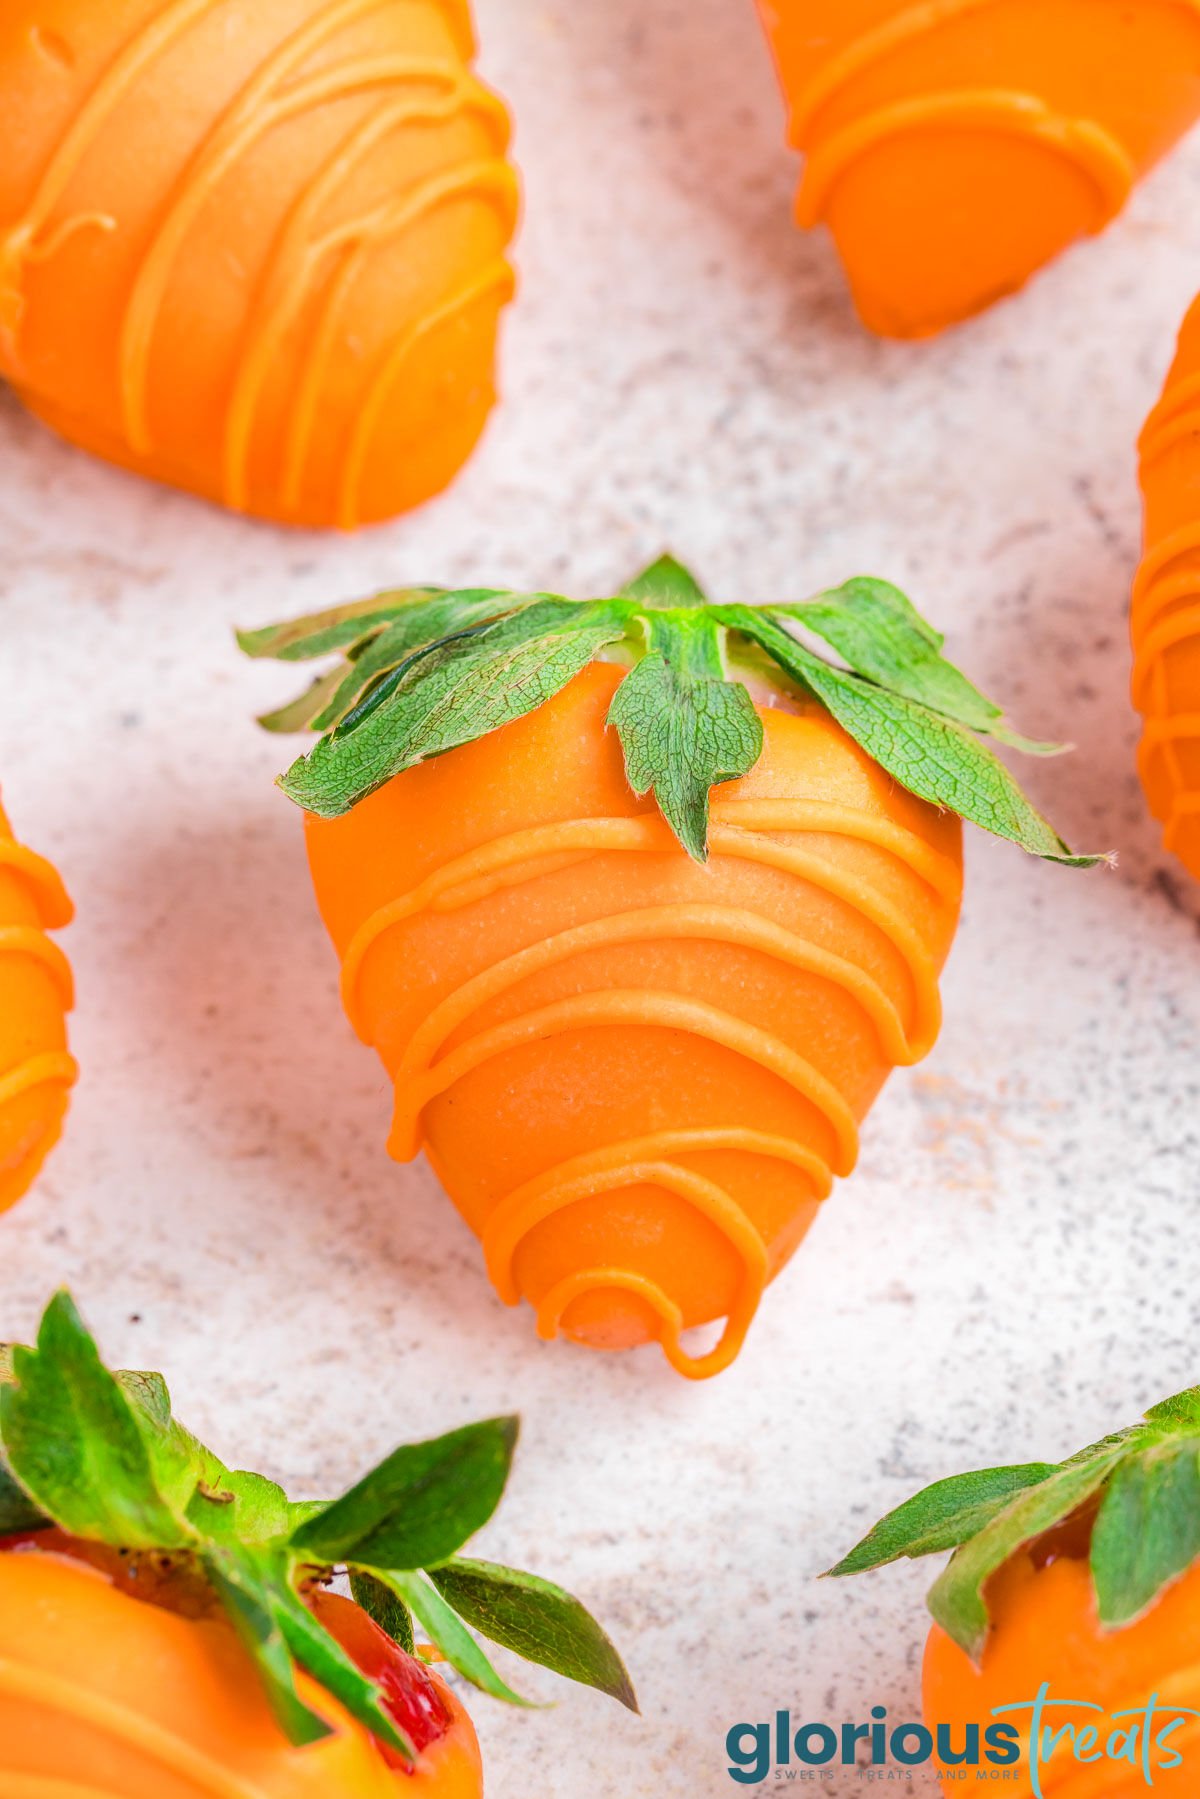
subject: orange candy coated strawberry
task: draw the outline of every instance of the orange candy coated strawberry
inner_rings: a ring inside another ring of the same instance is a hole
[[[397,514],[444,488],[470,453],[491,407],[497,318],[514,285],[504,253],[515,221],[516,178],[504,155],[510,127],[504,105],[472,75],[473,31],[465,0],[48,0],[15,0],[0,17],[0,97],[9,131],[0,177],[0,370],[34,412],[71,441],[119,464],[250,513],[298,525],[350,527]]]
[[[322,914],[343,961],[343,1001],[360,1036],[380,1052],[396,1089],[390,1153],[406,1162],[424,1150],[483,1247],[489,1274],[506,1302],[530,1301],[540,1330],[611,1350],[658,1340],[675,1369],[695,1379],[718,1373],[736,1357],[766,1286],[795,1251],[832,1184],[856,1163],[859,1124],[891,1069],[927,1054],[940,1026],[938,983],[961,900],[961,811],[1057,861],[1073,859],[976,735],[1009,737],[999,712],[939,655],[940,639],[887,583],[862,581],[795,608],[710,607],[681,568],[665,559],[618,597],[590,602],[482,590],[398,592],[242,638],[249,653],[297,660],[342,647],[348,660],[267,724],[329,732],[282,784],[306,811],[309,858]],[[787,628],[796,620],[827,640],[852,666],[840,671],[803,648]],[[716,1347],[694,1355],[681,1333],[718,1317],[727,1321]]]
[[[518,1434],[516,1418],[495,1418],[397,1449],[337,1499],[297,1503],[261,1475],[230,1469],[177,1422],[161,1375],[109,1371],[66,1292],[46,1307],[35,1343],[0,1354],[0,1795],[14,1799],[384,1799],[405,1789],[432,1799],[480,1799],[483,1778],[475,1729],[455,1694],[413,1652],[413,1617],[466,1679],[497,1698],[516,1701],[471,1630],[637,1709],[631,1683],[614,1647],[582,1604],[548,1581],[459,1553],[492,1515],[504,1491]],[[339,1573],[348,1576],[354,1601],[327,1590]]]
[[[658,1339],[681,1373],[711,1375],[737,1355],[764,1288],[795,1251],[837,1176],[854,1168],[859,1123],[892,1067],[926,1055],[939,1029],[938,975],[953,936],[961,892],[961,824],[897,789],[824,712],[761,711],[767,747],[751,776],[718,790],[706,866],[681,853],[654,807],[632,795],[606,715],[623,671],[597,664],[535,713],[452,754],[410,770],[341,820],[310,819],[306,841],[319,905],[343,958],[343,998],[361,1036],[381,1053],[397,1089],[390,1153],[407,1161],[423,1148],[481,1243],[500,1296],[533,1304],[540,1331],[615,1350]],[[719,1316],[730,1321],[718,1349],[696,1361],[679,1341],[681,1331]]]
[[[303,1675],[299,1691],[333,1726],[334,1734],[314,1744],[292,1746],[275,1720],[244,1648],[225,1618],[189,1619],[118,1592],[102,1574],[62,1555],[23,1552],[0,1554],[0,1789],[7,1799],[71,1798],[192,1799],[197,1792],[262,1794],[267,1799],[397,1799],[401,1790],[366,1731]],[[417,1780],[413,1790],[443,1799],[438,1785]],[[462,1787],[445,1789],[459,1799]]]
[[[789,109],[789,140],[807,159],[796,208],[800,225],[827,224],[835,237],[861,317],[868,327],[890,337],[923,337],[961,320],[1022,286],[1033,273],[1081,236],[1100,231],[1122,209],[1136,181],[1200,118],[1200,10],[1186,0],[877,0],[758,0]]]
[[[905,1558],[954,1551],[927,1597],[935,1621],[924,1657],[923,1706],[936,1760],[956,1778],[1012,1781],[1046,1799],[1132,1799],[1149,1788],[1191,1794],[1200,1695],[1200,1387],[1161,1402],[1129,1429],[1113,1432],[1058,1464],[1039,1462],[979,1470],[937,1481],[892,1511],[830,1572],[840,1577]]]
[[[74,909],[53,866],[14,839],[6,816],[0,807],[0,1212],[10,1207],[27,1190],[59,1136],[78,1067],[66,1047],[65,1015],[73,1006],[73,981],[68,961],[46,933],[70,923]]]
[[[950,1724],[955,1745],[963,1742],[965,1727],[975,1722],[982,1732],[993,1719],[993,1708],[1033,1700],[1042,1681],[1058,1700],[1082,1698],[1099,1709],[1102,1738],[1137,1721],[1130,1716],[1112,1723],[1113,1715],[1157,1695],[1163,1709],[1158,1728],[1168,1725],[1173,1704],[1200,1710],[1200,1572],[1196,1565],[1176,1584],[1166,1589],[1141,1619],[1116,1632],[1101,1627],[1085,1553],[1083,1559],[1064,1556],[1038,1566],[1027,1554],[1018,1557],[995,1579],[992,1595],[993,1628],[978,1666],[936,1625],[929,1635],[923,1664],[923,1707],[926,1720]],[[1125,1756],[1094,1763],[1089,1799],[1140,1799],[1148,1789],[1139,1760],[1134,1767]],[[1065,1741],[1044,1763],[1041,1782],[1046,1799],[1057,1799],[1083,1771]],[[1044,1715],[1051,1730],[1092,1723],[1098,1714],[1052,1707]],[[1191,1779],[1185,1762],[1172,1779],[1170,1771],[1159,1772],[1154,1784],[1170,1795],[1183,1779],[1185,1792]],[[1030,1713],[1005,1713],[1026,1739]],[[1174,1747],[1188,1749],[1185,1738]]]
[[[1163,825],[1165,846],[1200,878],[1200,302],[1196,303],[1183,326],[1177,355],[1160,402],[1151,414],[1141,440],[1141,476],[1145,510],[1145,556],[1135,584],[1131,622],[1134,650],[1133,699],[1146,720],[1138,764],[1152,813]]]

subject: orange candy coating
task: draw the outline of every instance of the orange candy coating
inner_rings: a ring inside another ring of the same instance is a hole
[[[735,1358],[764,1287],[799,1245],[835,1175],[852,1170],[859,1124],[891,1068],[926,1054],[939,1030],[938,976],[955,929],[961,892],[961,824],[902,791],[818,707],[764,710],[765,754],[747,779],[714,789],[709,864],[700,868],[678,846],[650,799],[634,799],[606,712],[623,670],[603,663],[587,669],[546,705],[500,731],[403,773],[341,820],[307,820],[310,862],[321,911],[343,961],[343,1001],[361,1037],[376,1046],[396,1086],[390,1153],[408,1161],[423,1147],[465,1219],[481,1238],[490,1275],[504,1299],[535,1306],[539,1331],[614,1349],[658,1339],[675,1368],[695,1378],[715,1373]],[[683,1351],[680,1330],[721,1317],[728,1321],[719,1346],[700,1358]]]
[[[1070,1721],[1102,1723],[1117,1710],[1145,1705],[1153,1693],[1162,1704],[1200,1708],[1200,1565],[1165,1590],[1140,1619],[1115,1631],[1101,1631],[1086,1560],[1064,1556],[1038,1567],[1027,1553],[1015,1556],[989,1584],[993,1624],[979,1669],[937,1625],[930,1633],[924,1658],[923,1705],[927,1725],[952,1724],[952,1743],[962,1748],[964,1724],[978,1723],[981,1737],[996,1706],[1032,1701],[1045,1680],[1053,1697],[1088,1701],[1103,1708],[1102,1713],[1048,1712],[1045,1721],[1054,1729]],[[1065,1739],[1043,1764],[1041,1780],[1045,1799],[1142,1799],[1148,1787],[1140,1766],[1112,1759],[1080,1764]],[[1187,1771],[1197,1743],[1197,1720],[1186,1718],[1169,1745],[1186,1757],[1178,1779],[1164,1772],[1154,1786],[1170,1792],[1192,1790]],[[1029,1717],[1028,1712],[1003,1717],[1019,1730],[1024,1753]],[[1108,1724],[1100,1733],[1132,1726],[1138,1719],[1126,1718],[1120,1726]],[[1028,1791],[1026,1780],[1012,1790]]]
[[[1122,209],[1137,179],[1200,118],[1200,7],[1190,0],[915,0],[759,0],[789,109],[789,141],[807,157],[796,210],[800,225],[827,224],[835,237],[863,323],[880,334],[908,339],[936,333],[1022,286],[1033,273],[1081,236],[1100,231]]]
[[[0,369],[32,410],[72,442],[141,473],[275,521],[346,528],[396,515],[444,488],[470,453],[494,400],[493,366],[498,315],[514,284],[504,252],[515,222],[516,178],[504,155],[510,125],[503,104],[472,76],[473,32],[465,0],[61,0],[13,0],[0,11],[0,93],[7,132],[0,167]]]
[[[1184,322],[1177,355],[1161,399],[1148,420],[1141,442],[1141,473],[1145,512],[1145,556],[1135,584],[1131,623],[1134,651],[1133,700],[1146,719],[1138,766],[1152,812],[1163,824],[1165,846],[1179,856],[1192,874],[1200,877],[1200,300]]]
[[[59,1136],[78,1067],[66,1048],[65,1015],[73,1006],[73,980],[68,962],[46,932],[69,924],[74,910],[55,868],[14,839],[5,813],[0,807],[0,1211],[6,1210],[27,1190]]]
[[[301,1674],[298,1685],[305,1701],[333,1726],[335,1734],[312,1745],[293,1747],[276,1724],[255,1671],[231,1627],[223,1618],[192,1620],[118,1592],[103,1573],[54,1553],[0,1553],[0,1790],[6,1799],[227,1799],[400,1799],[404,1793],[436,1799],[478,1799],[482,1791],[474,1735],[455,1701],[456,1717],[464,1724],[421,1757],[410,1775],[389,1772],[373,1741],[324,1690]]]

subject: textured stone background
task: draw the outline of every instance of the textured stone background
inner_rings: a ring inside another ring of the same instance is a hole
[[[1080,248],[1017,301],[941,341],[911,348],[870,342],[855,326],[827,243],[793,235],[778,100],[747,0],[608,0],[602,5],[480,0],[485,70],[515,104],[528,212],[519,251],[524,291],[505,336],[502,409],[481,453],[448,497],[406,522],[347,542],[274,533],[124,478],[61,447],[0,401],[0,770],[17,827],[60,860],[80,908],[68,942],[80,976],[74,1043],[84,1068],[66,1139],[36,1193],[1,1227],[0,1317],[5,1335],[26,1333],[53,1284],[69,1280],[114,1359],[168,1370],[182,1415],[223,1451],[311,1492],[344,1482],[398,1439],[516,1404],[527,1426],[510,1498],[484,1551],[559,1574],[591,1602],[626,1648],[645,1704],[641,1723],[572,1688],[555,1711],[512,1716],[479,1702],[493,1799],[726,1795],[723,1728],[785,1704],[817,1718],[915,1712],[926,1571],[915,1566],[836,1589],[813,1579],[877,1514],[920,1482],[973,1463],[1063,1454],[1198,1375],[1197,1041],[1200,1018],[1196,895],[1162,856],[1134,780],[1124,615],[1138,532],[1133,445],[1200,273],[1200,142],[1180,152],[1103,241]],[[1073,876],[973,837],[965,918],[945,984],[947,1027],[929,1063],[893,1081],[867,1127],[862,1163],[768,1299],[744,1359],[716,1384],[685,1386],[651,1352],[616,1361],[534,1341],[530,1319],[491,1297],[472,1240],[427,1173],[388,1164],[384,1081],[340,1016],[332,958],[313,912],[295,816],[270,787],[279,752],[249,722],[288,685],[232,653],[230,624],[265,622],[400,577],[603,588],[667,543],[689,557],[717,594],[795,597],[863,568],[901,581],[949,633],[953,653],[1037,735],[1068,734],[1079,754],[1029,770],[1029,784],[1078,843],[1122,851],[1117,872]]]

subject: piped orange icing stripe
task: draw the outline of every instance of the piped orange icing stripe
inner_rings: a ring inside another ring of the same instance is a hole
[[[1134,664],[1132,693],[1135,706],[1143,712],[1164,710],[1166,704],[1164,656],[1168,650],[1193,638],[1200,638],[1200,569],[1190,579],[1186,592],[1189,604],[1165,613],[1153,627],[1148,630],[1139,645]]]
[[[810,851],[755,832],[749,827],[760,820],[778,831],[842,835],[873,843],[902,859],[944,899],[958,894],[958,873],[914,837],[884,822],[819,802],[748,802],[713,812],[710,853],[756,862],[798,876],[852,906],[887,936],[907,966],[914,989],[915,1019],[909,1036],[916,1043],[933,1042],[941,1014],[936,965],[914,927],[868,885]],[[513,833],[452,860],[408,893],[376,910],[355,933],[342,962],[342,998],[351,1022],[363,1041],[371,1041],[360,1008],[359,985],[366,956],[384,934],[426,910],[443,910],[475,902],[495,890],[546,874],[586,855],[608,852],[670,852],[675,846],[667,826],[654,814],[637,817],[570,820]],[[731,825],[723,821],[737,814],[747,823]]]
[[[0,1692],[25,1704],[70,1716],[188,1781],[212,1799],[272,1799],[267,1789],[244,1776],[231,1771],[202,1751],[146,1717],[109,1698],[90,1692],[43,1669],[21,1666],[0,1657]]]
[[[66,1780],[0,1768],[5,1783],[3,1790],[7,1799],[113,1799],[111,1786],[104,1789],[72,1780]]]
[[[359,522],[357,498],[371,441],[390,390],[409,359],[431,332],[493,295],[498,305],[514,296],[516,281],[512,267],[500,256],[483,273],[413,324],[387,352],[359,407],[339,487],[338,518],[342,529],[353,530]],[[511,190],[515,215],[517,185],[513,177]]]
[[[58,1085],[68,1089],[78,1078],[78,1066],[74,1058],[66,1051],[53,1051],[31,1057],[16,1068],[0,1076],[0,1109],[20,1096],[41,1086]]]
[[[0,957],[11,955],[25,956],[38,962],[45,968],[57,988],[64,1011],[70,1011],[74,1004],[74,985],[71,967],[64,953],[39,927],[26,925],[0,925]]]
[[[0,827],[0,869],[11,869],[25,882],[35,903],[41,922],[46,929],[57,929],[69,924],[74,916],[74,908],[58,872],[50,862],[3,832]]]
[[[936,1032],[914,1043],[907,1038],[902,1020],[884,990],[858,966],[743,908],[682,903],[611,914],[545,939],[492,965],[446,996],[411,1037],[396,1077],[397,1083],[422,1082],[433,1067],[442,1044],[480,1007],[542,970],[598,947],[679,939],[692,939],[749,948],[791,967],[815,974],[852,996],[874,1025],[883,1052],[895,1066],[911,1065],[930,1051]]]
[[[66,1103],[65,1094],[78,1078],[78,1067],[73,1057],[52,1039],[33,1040],[19,1029],[9,1052],[22,1056],[14,1065],[0,1069],[0,1211],[8,1208],[25,1190],[56,1139]],[[27,978],[12,965],[30,961],[43,970],[55,989],[60,1013],[69,1012],[74,1004],[74,983],[68,960],[46,932],[70,922],[74,909],[58,874],[51,864],[7,835],[0,835],[0,870],[19,881],[40,922],[27,923],[27,911],[19,910],[15,922],[0,917],[0,1006],[23,1005]],[[62,1106],[45,1105],[36,1142],[29,1143],[30,1120],[19,1114],[16,1120],[4,1118],[8,1109],[40,1089],[55,1087],[63,1092]],[[5,971],[14,970],[16,986]],[[0,831],[7,823],[0,812]]]
[[[604,1147],[549,1169],[500,1201],[482,1227],[484,1253],[496,1287],[510,1304],[519,1298],[512,1261],[521,1242],[542,1220],[590,1195],[648,1181],[694,1203],[723,1234],[740,1266],[737,1290],[721,1339],[708,1354],[690,1358],[681,1347],[682,1313],[652,1278],[609,1265],[574,1271],[540,1298],[538,1331],[555,1335],[573,1298],[608,1286],[639,1294],[658,1318],[663,1351],[679,1371],[702,1379],[735,1359],[767,1279],[767,1249],[759,1232],[732,1194],[678,1161],[689,1152],[723,1147],[788,1162],[803,1175],[815,1200],[826,1198],[835,1173],[848,1173],[857,1154],[857,1122],[838,1090],[790,1046],[745,1020],[673,992],[602,990],[543,1005],[476,1034],[443,1054],[444,1044],[484,1006],[540,972],[599,947],[686,937],[741,946],[829,981],[860,1006],[890,1063],[913,1062],[928,1051],[941,1022],[936,963],[916,929],[870,882],[796,837],[842,837],[869,844],[901,862],[944,903],[957,904],[962,873],[951,860],[890,820],[820,800],[725,800],[713,805],[709,845],[714,859],[728,857],[773,867],[843,901],[884,935],[906,966],[913,991],[910,1022],[869,972],[743,907],[681,902],[609,914],[531,944],[480,972],[440,1000],[413,1032],[395,1076],[395,1109],[389,1151],[407,1160],[421,1149],[420,1114],[430,1101],[494,1057],[567,1031],[624,1022],[690,1031],[726,1046],[782,1078],[818,1112],[831,1136],[827,1155],[785,1138],[749,1130],[677,1131]],[[609,852],[678,854],[675,840],[656,813],[632,817],[566,820],[497,838],[445,863],[411,891],[381,907],[357,929],[343,957],[342,986],[347,1012],[364,1041],[372,1036],[360,991],[366,959],[384,936],[420,914],[450,911]]]
[[[227,503],[242,510],[249,499],[246,470],[257,402],[273,358],[321,260],[330,253],[331,244],[314,236],[317,217],[338,187],[382,140],[408,123],[444,121],[467,112],[477,112],[492,122],[498,151],[508,142],[508,116],[502,104],[474,78],[446,66],[407,64],[405,73],[410,79],[418,65],[423,80],[443,83],[447,91],[439,98],[404,98],[387,103],[359,123],[294,203],[263,274],[253,304],[227,417],[224,452],[224,478]]]
[[[345,222],[329,232],[323,243],[324,251],[344,250],[342,265],[322,301],[320,313],[304,357],[287,433],[281,492],[286,509],[293,510],[299,502],[305,462],[316,422],[317,406],[336,339],[339,316],[373,249],[380,243],[398,235],[435,208],[483,193],[492,199],[505,222],[505,231],[515,220],[519,194],[515,173],[503,159],[495,157],[439,172],[368,215]]]
[[[146,375],[155,324],[174,260],[196,216],[226,172],[268,129],[329,99],[352,93],[362,83],[361,64],[323,71],[279,95],[273,90],[335,34],[382,7],[387,0],[331,0],[324,10],[303,23],[268,56],[223,114],[218,115],[193,153],[135,279],[122,329],[120,359],[125,428],[130,445],[143,454],[152,448],[146,405]]]
[[[404,1088],[398,1087],[388,1151],[396,1160],[409,1161],[420,1150],[419,1116],[429,1101],[490,1059],[523,1045],[577,1029],[631,1023],[694,1034],[727,1048],[775,1075],[812,1106],[829,1126],[834,1146],[830,1164],[840,1176],[849,1173],[857,1161],[857,1122],[841,1094],[813,1065],[771,1033],[717,1007],[670,992],[619,989],[574,996],[537,1009],[479,1034]]]
[[[1003,0],[923,0],[862,33],[833,56],[813,75],[791,111],[792,140],[797,147],[804,149],[820,113],[838,91],[880,61],[920,37],[936,32],[940,27],[999,4]],[[1166,0],[1167,4],[1179,6],[1200,20],[1200,0]]]
[[[819,1201],[828,1196],[832,1182],[831,1170],[818,1156],[790,1139],[748,1129],[695,1129],[669,1131],[610,1145],[553,1167],[506,1196],[488,1218],[481,1238],[489,1274],[502,1300],[513,1306],[521,1301],[513,1264],[520,1243],[540,1222],[580,1200],[640,1183],[656,1184],[691,1202],[722,1233],[741,1266],[738,1290],[718,1344],[704,1356],[688,1356],[681,1347],[682,1315],[679,1307],[652,1281],[641,1274],[609,1267],[578,1271],[555,1285],[537,1306],[538,1333],[547,1339],[557,1335],[566,1306],[583,1293],[610,1286],[640,1294],[661,1318],[660,1342],[670,1364],[687,1377],[703,1380],[735,1361],[761,1300],[768,1273],[766,1249],[754,1225],[730,1193],[670,1159],[681,1154],[731,1149],[788,1163],[806,1174]]]
[[[1033,141],[1071,161],[1095,186],[1099,203],[1094,229],[1099,232],[1122,210],[1137,179],[1137,167],[1126,147],[1096,121],[1070,118],[1054,110],[1038,97],[1013,91],[981,89],[920,96],[876,109],[811,147],[797,201],[797,220],[805,228],[821,221],[834,187],[864,155],[896,137],[931,127],[946,126],[998,131]]]

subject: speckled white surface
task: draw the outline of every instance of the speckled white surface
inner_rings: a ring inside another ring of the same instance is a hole
[[[699,1799],[726,1794],[724,1727],[786,1705],[814,1717],[915,1712],[926,1571],[916,1566],[838,1588],[813,1579],[877,1514],[925,1479],[991,1460],[1060,1455],[1198,1375],[1200,977],[1196,895],[1161,854],[1134,781],[1124,612],[1139,530],[1132,447],[1200,275],[1200,139],[1146,185],[1125,219],[984,320],[930,345],[880,345],[855,327],[828,244],[793,235],[777,98],[748,0],[608,0],[602,5],[480,0],[485,71],[513,100],[526,190],[521,296],[504,341],[504,404],[482,451],[449,496],[408,521],[350,541],[281,535],[138,484],[65,449],[0,401],[0,775],[18,829],[61,862],[80,909],[68,942],[80,982],[73,1042],[84,1068],[65,1139],[35,1193],[0,1228],[0,1326],[23,1335],[53,1284],[69,1280],[114,1359],[168,1371],[181,1414],[228,1456],[265,1467],[300,1493],[343,1483],[397,1440],[515,1404],[527,1419],[517,1475],[484,1551],[557,1574],[594,1605],[627,1650],[645,1708],[640,1722],[573,1688],[555,1711],[513,1716],[480,1701],[491,1799]],[[767,1300],[744,1359],[715,1384],[680,1383],[651,1351],[620,1361],[534,1341],[529,1314],[506,1311],[489,1292],[475,1244],[429,1175],[387,1162],[385,1082],[341,1018],[332,955],[314,915],[295,815],[270,786],[280,750],[249,723],[288,683],[234,655],[229,628],[300,611],[398,577],[602,588],[669,543],[723,596],[796,596],[863,568],[892,576],[948,631],[953,653],[1035,733],[1069,735],[1079,755],[1029,770],[1029,784],[1076,841],[1122,851],[1118,872],[1073,876],[974,837],[964,921],[945,984],[947,1027],[929,1063],[892,1081],[865,1130],[863,1161]]]

